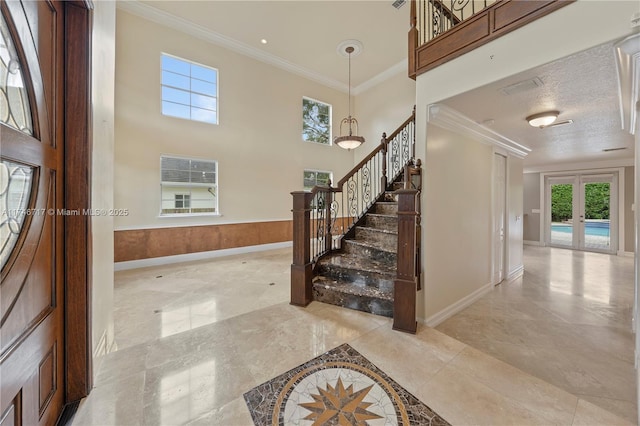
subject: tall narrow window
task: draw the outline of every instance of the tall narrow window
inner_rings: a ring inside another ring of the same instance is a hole
[[[196,214],[213,214],[218,213],[218,166],[216,161],[163,156],[161,156],[161,215]]]
[[[218,73],[216,69],[162,53],[161,57],[162,73],[162,113],[165,115],[214,124],[218,124]]]
[[[304,97],[302,102],[303,120],[303,124],[302,139],[305,141],[314,142],[322,144],[331,145],[331,120],[332,112],[331,105],[312,99]]]

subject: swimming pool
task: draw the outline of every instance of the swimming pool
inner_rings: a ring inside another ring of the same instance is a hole
[[[609,222],[586,222],[585,227],[585,234],[595,236],[601,236],[610,237],[610,226]],[[560,224],[552,224],[551,227],[553,232],[559,232],[568,234],[572,233],[572,225]]]

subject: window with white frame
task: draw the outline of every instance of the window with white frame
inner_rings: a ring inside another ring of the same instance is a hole
[[[331,105],[309,98],[303,96],[302,105],[302,112],[303,122],[302,139],[305,141],[314,142],[322,144],[331,145],[331,131],[332,109]]]
[[[175,208],[178,209],[185,209],[190,208],[190,194],[175,194]]]
[[[304,170],[303,177],[303,182],[304,190],[311,190],[313,187],[318,185],[325,186],[329,185],[329,181],[332,181],[332,172],[328,171],[308,170]]]
[[[161,156],[161,215],[206,214],[218,214],[218,166],[217,161],[167,156]]]
[[[218,69],[209,67],[163,53],[161,57],[162,76],[161,80],[162,100],[162,114],[190,120],[205,122],[218,125]]]

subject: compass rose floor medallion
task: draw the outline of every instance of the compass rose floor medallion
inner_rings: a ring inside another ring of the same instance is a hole
[[[394,381],[346,343],[246,392],[244,397],[255,424],[259,426],[277,425],[450,425],[445,420]]]

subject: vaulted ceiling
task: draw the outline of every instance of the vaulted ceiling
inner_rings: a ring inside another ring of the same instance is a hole
[[[359,40],[364,45],[361,54],[352,59],[352,91],[357,94],[393,75],[406,72],[407,36],[409,17],[408,3],[398,9],[394,8],[391,0],[332,1],[328,0],[264,1],[136,1],[119,1],[120,8],[193,34],[346,92],[347,86],[347,59],[338,53],[337,48],[341,42],[351,39]],[[621,129],[616,69],[612,42],[570,56],[454,97],[442,102],[502,135],[532,149],[524,164],[529,168],[580,162],[629,160],[633,158],[633,137]],[[547,110],[560,111],[558,121],[573,119],[573,124],[542,129],[529,126],[524,117]],[[605,152],[613,147],[623,149]]]

